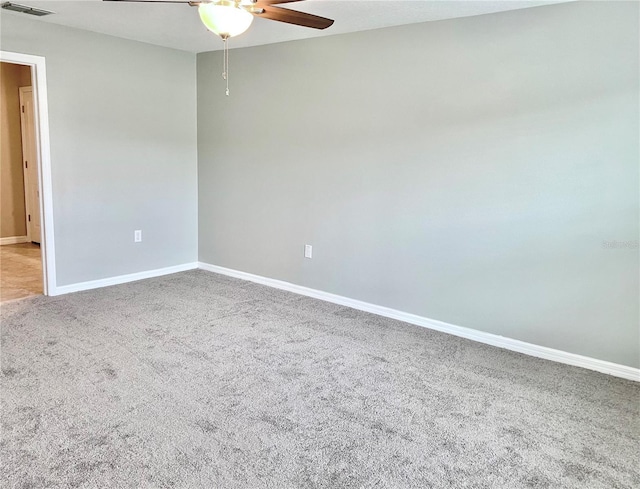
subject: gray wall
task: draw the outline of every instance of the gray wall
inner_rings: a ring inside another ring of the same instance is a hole
[[[47,65],[57,276],[57,285],[64,285],[192,262],[197,259],[197,180],[195,54],[188,53],[26,19],[17,14],[6,13],[1,16],[1,44],[3,50],[45,56]],[[136,244],[133,240],[134,229],[143,229],[143,242]]]
[[[231,51],[231,97],[224,97],[220,52],[198,55],[199,254],[201,261],[282,280],[504,336],[636,367],[640,366],[638,249],[607,247],[606,242],[639,240],[639,102],[638,3],[581,2]],[[314,259],[303,259],[303,244],[314,245]]]

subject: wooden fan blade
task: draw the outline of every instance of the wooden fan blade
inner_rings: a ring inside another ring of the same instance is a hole
[[[256,3],[252,4],[254,6],[258,7],[262,6],[263,7],[265,6],[281,4],[285,3],[300,2],[305,0],[257,0]]]
[[[318,29],[325,29],[331,26],[334,22],[334,20],[306,13],[278,7],[273,7],[266,5],[260,5],[260,8],[264,11],[261,13],[253,13],[254,16],[291,24]]]

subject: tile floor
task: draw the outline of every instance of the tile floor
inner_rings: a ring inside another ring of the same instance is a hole
[[[0,246],[0,302],[4,302],[31,296],[35,295],[39,295],[43,293],[42,276],[42,262],[40,249],[39,245],[31,243],[21,243],[23,244],[6,245]]]

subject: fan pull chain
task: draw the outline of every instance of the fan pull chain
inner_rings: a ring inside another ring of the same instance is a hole
[[[223,37],[224,48],[223,49],[223,70],[222,77],[226,82],[226,96],[229,96],[229,86],[228,75],[229,61],[228,42],[227,44],[228,37]]]

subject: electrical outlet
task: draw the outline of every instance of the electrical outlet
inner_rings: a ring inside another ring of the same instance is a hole
[[[142,231],[140,230],[135,230],[134,233],[134,242],[142,242]]]
[[[312,245],[305,245],[304,254],[305,258],[307,258],[311,259],[312,257]]]

